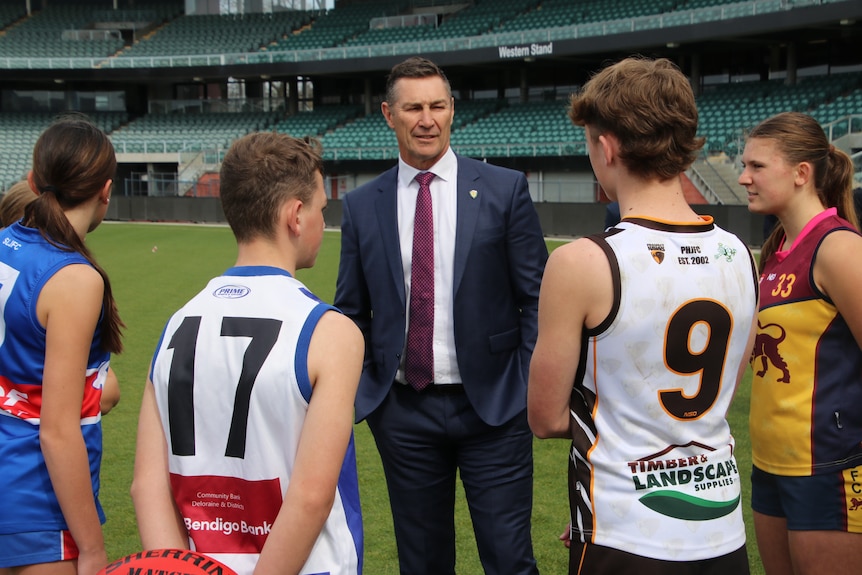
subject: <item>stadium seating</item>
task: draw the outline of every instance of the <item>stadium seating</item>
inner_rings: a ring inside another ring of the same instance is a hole
[[[388,159],[397,157],[397,148],[393,149],[395,144],[389,128],[380,114],[375,114],[359,118],[323,136],[322,141],[325,159],[351,160],[366,159]]]
[[[222,65],[227,54],[241,54],[248,63],[373,57],[502,45],[531,38],[560,39],[588,37],[735,18],[809,5],[812,0],[759,0],[750,3],[727,0],[480,0],[441,6],[438,0],[423,2],[380,0],[345,4],[328,11],[277,11],[266,14],[228,15],[183,15],[185,0],[164,0],[162,4],[146,3],[146,8],[110,10],[92,0],[52,1],[45,10],[26,15],[24,1],[0,0],[0,67],[31,67],[33,59],[50,59],[50,68]],[[376,109],[366,118],[360,105],[324,106],[318,103],[314,111],[304,111],[287,117],[273,113],[147,114],[128,123],[128,117],[105,123],[119,153],[202,152],[216,163],[232,140],[253,129],[272,129],[298,136],[313,135],[322,139],[327,160],[392,159],[398,156],[395,139]],[[802,75],[792,87],[779,80],[706,84],[697,102],[700,113],[699,133],[706,137],[709,154],[737,154],[746,130],[761,120],[783,110],[810,112],[835,138],[862,130],[862,72],[817,76]],[[493,99],[457,101],[452,146],[461,153],[482,157],[560,157],[585,154],[584,133],[565,118],[565,100],[518,102]],[[0,114],[0,136],[15,145],[1,144],[0,187],[21,178],[29,167],[31,146],[50,118],[23,116],[23,125],[13,124],[17,114]],[[84,32],[107,26],[109,22],[148,22],[147,31],[128,47],[118,32]],[[377,18],[421,13],[421,25],[397,26],[398,19],[384,23]]]
[[[372,29],[348,39],[342,44],[346,46],[356,45],[369,46],[392,44],[408,42],[416,42],[429,38],[433,33],[433,28],[427,24],[423,26],[411,26],[376,29]]]
[[[668,0],[639,0],[624,3],[613,0],[594,0],[584,4],[583,22],[596,22],[635,18],[642,16],[672,11],[675,3]]]
[[[72,58],[101,60],[115,54],[123,47],[124,43],[119,34],[94,33],[91,40],[89,34],[83,34],[81,39],[73,39],[67,31],[85,31],[92,25],[94,13],[99,9],[94,5],[69,4],[58,3],[51,5],[50,9],[33,13],[33,15],[6,29],[5,34],[0,35],[0,58],[58,58],[68,61],[68,67],[75,67],[81,65],[92,66],[89,62],[73,63]]]
[[[6,28],[15,22],[26,16],[26,4],[19,2],[7,3],[0,4],[0,28]]]
[[[369,31],[370,21],[374,18],[392,15],[392,2],[381,2],[379,3],[364,3],[346,6],[315,17],[308,25],[267,47],[269,51],[306,50],[313,50],[332,47],[349,41],[359,35]]]
[[[456,101],[455,108],[456,112],[452,135],[452,145],[455,150],[466,155],[483,157],[528,156],[554,156],[584,154],[585,149],[583,130],[570,124],[565,113],[565,102],[559,100],[521,104],[509,104],[500,100]],[[322,140],[326,159],[393,159],[398,156],[395,138],[378,112],[369,116],[360,118],[326,134]]]
[[[276,131],[296,137],[312,136],[320,137],[327,132],[332,130],[359,116],[362,110],[360,106],[347,106],[325,106],[311,112],[300,112],[287,117],[277,122],[273,127]]]
[[[582,21],[583,13],[581,5],[563,0],[546,0],[534,9],[517,16],[500,27],[501,30],[511,31],[543,29],[576,24]]]
[[[52,113],[8,113],[0,113],[0,180],[0,189],[6,189],[14,183],[24,178],[32,166],[32,153],[33,147],[42,131],[50,124],[55,117]],[[88,115],[100,128],[109,133],[118,127],[127,120],[127,114],[120,112],[96,112]]]
[[[219,162],[222,153],[236,137],[253,130],[272,129],[299,137],[308,135],[321,138],[327,160],[390,159],[397,158],[397,147],[391,131],[377,110],[365,117],[359,105],[325,106],[283,117],[274,112],[149,114],[130,122],[124,113],[98,113],[93,116],[111,136],[118,153],[152,153],[203,152],[213,156],[212,163]],[[839,120],[831,129],[833,137],[862,130],[862,73],[802,77],[796,86],[788,86],[781,80],[709,86],[697,100],[700,116],[699,133],[707,138],[706,149],[711,153],[726,153],[734,157],[740,148],[745,131],[761,120],[781,111],[795,110],[810,113],[825,126]],[[514,103],[493,99],[456,101],[452,140],[453,149],[463,154],[480,157],[528,157],[585,155],[584,131],[571,123],[565,114],[565,100]],[[0,187],[7,187],[25,175],[30,166],[32,146],[41,131],[51,121],[51,114],[0,113],[0,152],[5,160],[0,167]]]
[[[855,73],[824,76],[813,76],[800,78],[796,85],[787,85],[781,80],[718,85],[709,87],[698,99],[700,121],[699,132],[707,138],[707,150],[712,153],[723,152],[735,155],[747,130],[763,119],[783,111],[799,111],[811,114],[822,123],[830,122],[845,114],[862,113],[862,75]]]
[[[376,111],[369,116],[360,117],[324,135],[322,139],[325,159],[353,160],[360,159],[395,159],[398,152],[395,138],[381,114]],[[477,100],[475,101],[456,101],[455,108],[456,112],[453,127],[453,134],[481,118],[487,117],[506,104],[502,101],[494,100]],[[281,125],[291,121],[293,117],[279,124],[278,130],[282,131]],[[325,108],[315,112],[311,115],[321,114]],[[493,140],[485,143],[499,143]]]
[[[483,117],[453,132],[452,141],[453,148],[468,155],[491,156],[564,156],[585,153],[584,133],[583,129],[575,126],[568,120],[565,109],[566,103],[560,100],[518,104],[511,104],[502,108],[496,113]]]
[[[222,15],[205,15],[183,16],[168,23],[160,29],[122,52],[121,57],[146,57],[172,55],[190,55],[213,54],[213,46],[218,46],[218,52],[223,54],[256,52],[288,36],[311,20],[310,12],[291,11],[266,14]]]
[[[415,53],[419,44],[424,52],[496,45],[509,34],[540,33],[545,40],[604,35],[738,17],[793,7],[782,0],[759,0],[755,2],[730,2],[726,0],[634,0],[628,3],[611,0],[474,0],[451,13],[440,12],[438,26],[430,25],[372,29],[372,19],[410,13],[411,2],[384,1],[349,4],[324,12],[302,11],[276,11],[266,14],[224,15],[182,15],[182,1],[168,1],[143,10],[105,10],[103,5],[53,3],[44,11],[25,18],[0,35],[0,67],[30,67],[25,59],[51,58],[48,67],[57,68],[193,66],[220,64],[224,55],[242,54],[241,62],[252,63],[346,58]],[[62,40],[64,30],[89,28],[92,23],[140,18],[143,12],[150,12],[158,23],[164,23],[127,47],[118,35],[98,40]],[[0,13],[0,26],[21,19],[21,7]]]
[[[443,20],[435,35],[439,38],[447,38],[477,36],[493,30],[501,26],[508,20],[535,7],[539,3],[535,0],[486,0],[481,2],[477,2]]]
[[[243,112],[227,113],[206,112],[193,114],[178,113],[166,114],[149,114],[135,120],[115,131],[111,136],[117,153],[169,153],[227,149],[235,139],[249,132],[271,129],[277,118],[275,112]]]
[[[803,77],[796,86],[785,85],[782,80],[710,86],[698,99],[700,118],[699,133],[707,138],[706,148],[709,152],[736,155],[745,131],[761,120],[782,111],[796,110],[810,113],[824,123],[853,114],[857,114],[857,124],[862,122],[862,75],[858,74]],[[456,121],[453,127],[452,144],[456,150],[467,155],[486,156],[560,156],[585,154],[584,131],[570,123],[565,113],[565,101],[559,100],[511,104],[498,100],[456,101]],[[388,158],[395,156],[395,141],[378,112],[360,118],[326,134],[322,140],[328,159],[368,159],[370,155]]]

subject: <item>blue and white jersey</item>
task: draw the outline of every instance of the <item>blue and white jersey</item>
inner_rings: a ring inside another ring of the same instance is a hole
[[[42,398],[42,384],[45,359],[46,331],[37,318],[36,307],[41,290],[47,281],[63,267],[74,264],[91,265],[84,257],[73,251],[64,251],[46,241],[38,230],[16,223],[0,231],[0,358],[0,463],[4,497],[3,512],[0,516],[0,534],[68,529],[55,494],[42,453],[39,439]],[[81,414],[81,429],[88,452],[93,493],[100,518],[104,523],[104,515],[98,500],[100,467],[102,450],[102,435],[99,402],[108,367],[110,354],[100,349],[101,329],[97,326],[92,341],[86,372],[86,383]]]
[[[153,360],[151,375],[167,442],[173,494],[188,531],[191,548],[220,560],[241,575],[251,575],[288,487],[312,391],[307,368],[307,352],[312,334],[323,313],[336,309],[319,301],[303,284],[281,269],[266,267],[237,267],[214,279],[169,320]],[[361,574],[363,540],[354,447],[352,437],[338,484],[334,505],[302,573],[307,574]]]

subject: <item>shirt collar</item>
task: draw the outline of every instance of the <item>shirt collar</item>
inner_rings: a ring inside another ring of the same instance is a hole
[[[817,224],[828,217],[837,216],[837,208],[831,207],[824,210],[812,218],[804,227],[791,246],[785,246],[786,236],[782,238],[779,248],[776,253],[779,263],[789,256],[795,246],[799,245],[803,238],[809,234]]]
[[[423,170],[434,173],[436,178],[440,179],[448,182],[454,180],[457,168],[457,159],[453,151],[450,146],[442,157],[428,170]],[[405,188],[411,184],[417,174],[423,171],[407,164],[399,155],[398,170],[398,181],[399,187]]]

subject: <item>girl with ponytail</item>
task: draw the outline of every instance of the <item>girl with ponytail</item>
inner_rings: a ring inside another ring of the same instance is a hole
[[[862,242],[852,197],[853,165],[847,154],[831,145],[819,124],[808,115],[789,111],[767,119],[750,131],[743,155],[743,171],[738,182],[747,189],[750,212],[776,215],[779,223],[763,245],[760,264],[760,313],[752,361],[753,373],[750,424],[753,455],[752,505],[758,545],[767,574],[857,573],[862,560],[862,518],[859,489],[862,484],[862,254]]]
[[[93,575],[107,563],[101,527],[105,517],[98,499],[102,443],[100,400],[111,353],[121,352],[121,321],[111,292],[110,281],[84,243],[85,236],[102,222],[109,204],[116,164],[114,148],[106,135],[81,115],[61,117],[44,131],[34,147],[33,166],[27,181],[38,197],[26,207],[23,218],[0,232],[0,407],[0,458],[6,503],[0,519],[0,575],[23,575],[32,571],[47,575]]]

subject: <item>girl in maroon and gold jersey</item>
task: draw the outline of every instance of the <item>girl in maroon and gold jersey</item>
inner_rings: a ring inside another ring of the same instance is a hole
[[[762,122],[750,133],[743,156],[744,170],[738,182],[748,190],[749,210],[761,214],[774,214],[780,222],[764,244],[761,257],[760,302],[757,333],[752,360],[753,371],[750,426],[753,453],[752,502],[758,544],[767,574],[857,573],[862,560],[862,436],[862,244],[852,200],[853,165],[849,157],[829,143],[822,128],[808,115],[793,112],[780,114]]]

